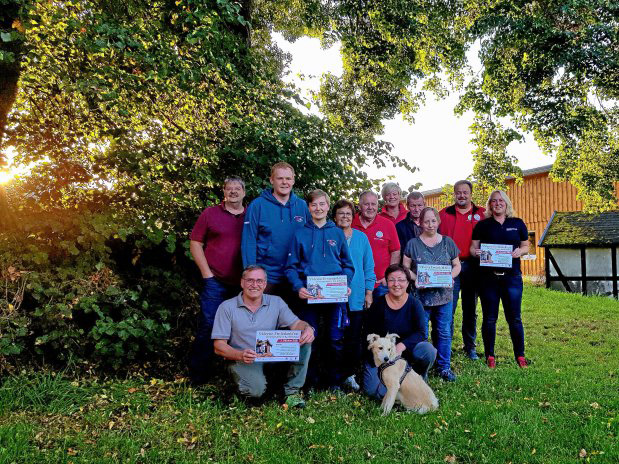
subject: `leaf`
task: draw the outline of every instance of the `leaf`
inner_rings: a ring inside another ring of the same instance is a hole
[[[13,40],[12,35],[11,33],[7,33],[3,32],[1,33],[0,34],[0,39],[4,42],[10,42]]]
[[[444,462],[451,463],[455,463],[456,461],[456,456],[454,455],[448,455],[444,457]]]
[[[579,457],[583,459],[587,457],[587,453],[585,449],[581,449],[579,452]]]
[[[308,423],[313,424],[315,423],[315,419],[311,418],[313,417],[308,417],[306,420]]]

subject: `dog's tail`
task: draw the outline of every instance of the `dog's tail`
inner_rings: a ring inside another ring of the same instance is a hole
[[[439,402],[438,400],[432,391],[429,393],[431,394],[430,401],[430,405],[422,405],[415,411],[419,414],[424,414],[428,412],[436,410],[439,406]]]

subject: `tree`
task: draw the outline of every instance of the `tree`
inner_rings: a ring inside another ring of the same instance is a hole
[[[476,119],[472,127],[476,161],[475,179],[483,185],[501,187],[505,176],[520,172],[507,152],[510,142],[521,140],[523,133],[531,133],[542,149],[558,156],[551,175],[560,180],[570,180],[579,190],[579,195],[589,208],[602,209],[616,207],[614,184],[619,178],[618,92],[619,88],[618,3],[610,0],[470,1],[389,0],[369,1],[342,0],[321,3],[320,9],[312,2],[299,13],[292,11],[278,25],[294,36],[304,33],[322,37],[325,44],[340,40],[344,65],[342,77],[326,75],[319,96],[322,109],[333,123],[371,135],[382,132],[381,119],[390,118],[398,112],[412,119],[427,90],[443,96],[450,89],[466,89],[456,112],[474,111]],[[481,71],[474,75],[467,69],[466,53],[475,43],[480,44]]]
[[[17,162],[34,165],[29,175],[12,186],[10,199],[18,219],[15,231],[0,235],[0,270],[17,296],[23,279],[29,279],[19,307],[0,296],[0,308],[12,308],[8,318],[0,318],[0,355],[25,352],[82,358],[93,354],[116,365],[145,351],[163,350],[160,340],[187,327],[187,314],[195,307],[191,289],[193,270],[186,248],[188,231],[203,207],[217,201],[224,178],[236,174],[246,179],[250,196],[266,186],[270,166],[277,160],[289,161],[298,169],[297,189],[321,188],[338,197],[377,185],[361,169],[367,163],[408,165],[390,153],[390,144],[336,126],[316,116],[306,115],[297,106],[304,103],[281,78],[285,63],[283,54],[271,42],[268,18],[259,15],[251,2],[179,0],[123,1],[76,0],[61,2],[34,0],[18,9],[24,44],[19,55],[19,86],[0,147],[15,149]]]

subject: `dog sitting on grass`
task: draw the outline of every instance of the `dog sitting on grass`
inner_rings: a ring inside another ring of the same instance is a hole
[[[396,400],[408,410],[421,414],[438,409],[438,401],[434,393],[422,377],[413,370],[406,360],[396,353],[396,339],[400,337],[396,334],[388,334],[384,338],[374,334],[368,335],[367,340],[369,344],[368,349],[372,351],[374,362],[379,371],[379,377],[387,390],[382,402],[383,415],[388,415]]]

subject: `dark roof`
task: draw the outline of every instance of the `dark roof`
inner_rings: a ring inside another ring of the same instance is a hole
[[[619,244],[619,211],[610,211],[612,212],[596,213],[592,214],[579,212],[555,212],[549,221],[543,234],[538,245],[545,247],[552,246],[567,246],[588,245],[595,246]]]

